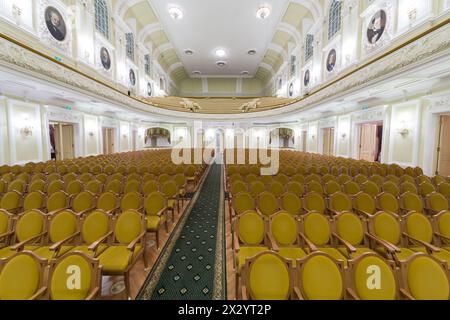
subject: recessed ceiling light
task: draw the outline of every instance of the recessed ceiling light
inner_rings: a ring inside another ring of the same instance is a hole
[[[183,18],[183,11],[178,7],[170,7],[169,10],[169,14],[174,20],[178,20]]]
[[[215,63],[217,64],[216,65],[220,67],[224,67],[228,64],[224,61],[219,61]]]
[[[250,55],[255,55],[256,54],[256,50],[252,49],[247,52],[249,56]]]
[[[260,19],[265,19],[270,15],[271,11],[269,7],[267,6],[261,6],[256,12],[256,16]]]
[[[226,56],[226,51],[223,49],[220,48],[216,50],[215,53],[217,57],[221,58]]]
[[[195,75],[199,75],[202,73],[199,71],[193,71],[192,74]]]
[[[193,55],[194,54],[193,50],[187,49],[184,51],[186,55]]]

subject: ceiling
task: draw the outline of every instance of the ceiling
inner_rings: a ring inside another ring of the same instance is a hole
[[[213,77],[226,77],[230,76],[239,77],[243,71],[249,72],[250,76],[255,75],[259,65],[272,38],[275,28],[285,11],[288,0],[274,0],[262,2],[261,0],[201,0],[177,1],[169,2],[165,0],[152,0],[152,4],[161,22],[166,33],[176,50],[186,70],[187,74],[191,75],[195,71],[200,71],[202,76]],[[256,11],[263,3],[271,7],[271,13],[269,17],[263,20],[256,17]],[[184,17],[179,20],[172,19],[168,12],[170,6],[179,6],[184,13]],[[219,47],[225,50],[226,56],[222,58],[216,56],[215,52]],[[226,61],[227,65],[222,68],[215,65],[218,60]],[[194,55],[187,55],[183,52],[187,49],[194,51]],[[256,50],[256,55],[247,55],[248,50]]]
[[[126,22],[136,25],[139,39],[153,49],[154,57],[176,82],[189,78],[202,77],[210,78],[245,77],[255,77],[266,82],[279,70],[286,58],[290,47],[300,44],[306,32],[321,13],[322,0],[226,0],[172,0],[119,0],[117,7]],[[257,19],[256,12],[261,6],[268,6],[272,11],[267,19]],[[181,8],[184,18],[177,20],[173,19],[168,12],[171,7]],[[217,57],[215,51],[220,48],[226,51],[226,57]],[[219,61],[227,62],[226,67],[219,67],[215,64]],[[195,53],[189,56],[184,52],[188,49]],[[249,55],[248,50],[255,50],[257,54]],[[200,74],[192,74],[198,70]],[[249,73],[243,75],[244,70]]]

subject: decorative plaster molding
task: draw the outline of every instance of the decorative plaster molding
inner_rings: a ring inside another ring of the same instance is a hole
[[[59,64],[55,63],[3,38],[0,39],[0,64],[12,69],[30,73],[37,77],[67,85],[104,98],[116,104],[125,106],[129,108],[159,115],[183,118],[241,120],[246,119],[265,118],[269,116],[277,116],[312,107],[329,99],[369,85],[372,81],[398,73],[416,64],[440,57],[450,52],[450,39],[448,35],[450,31],[450,25],[446,25],[383,58],[372,63],[366,67],[353,73],[325,88],[297,102],[286,107],[246,114],[236,114],[214,115],[197,113],[193,114],[167,110],[162,108],[158,108],[128,97],[124,94],[90,78],[84,75],[66,68]]]

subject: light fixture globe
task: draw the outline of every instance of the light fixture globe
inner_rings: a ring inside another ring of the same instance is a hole
[[[224,61],[217,61],[216,64],[218,67],[222,67],[221,68],[226,66],[228,64]]]
[[[183,18],[184,15],[182,10],[178,7],[170,7],[168,11],[169,11],[169,15],[175,20],[179,20]]]
[[[261,6],[256,12],[257,19],[258,18],[263,20],[267,18],[268,18],[271,12],[271,9],[267,6]]]
[[[220,48],[219,48],[217,49],[216,49],[215,53],[217,57],[222,58],[226,56],[226,51],[224,49]]]

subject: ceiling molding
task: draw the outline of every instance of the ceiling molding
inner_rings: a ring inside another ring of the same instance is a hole
[[[296,45],[301,45],[303,41],[302,40],[302,35],[295,27],[290,24],[283,22],[281,22],[277,28],[276,30],[282,31],[287,33],[293,37],[296,43]]]
[[[183,64],[181,62],[177,62],[173,64],[169,66],[169,67],[166,72],[170,75],[172,72],[179,68],[184,68]]]
[[[154,49],[153,57],[157,59],[161,56],[160,55],[166,51],[173,49],[175,50],[174,46],[169,42],[167,42]]]
[[[259,67],[263,68],[269,71],[270,72],[272,77],[275,75],[275,72],[272,66],[264,62],[262,62]]]
[[[114,14],[120,17],[123,17],[129,8],[130,8],[141,2],[146,1],[144,0],[118,0],[118,3],[115,10]]]
[[[288,54],[284,48],[279,45],[274,43],[270,43],[268,49],[270,49],[278,53],[286,60],[288,58]]]
[[[152,34],[152,33],[160,31],[164,31],[162,25],[158,22],[156,23],[155,23],[147,25],[138,32],[138,40],[141,42],[145,42],[146,38]]]
[[[296,3],[301,5],[308,9],[311,13],[315,21],[320,20],[324,17],[322,6],[319,1],[315,0],[291,0],[290,3]]]

